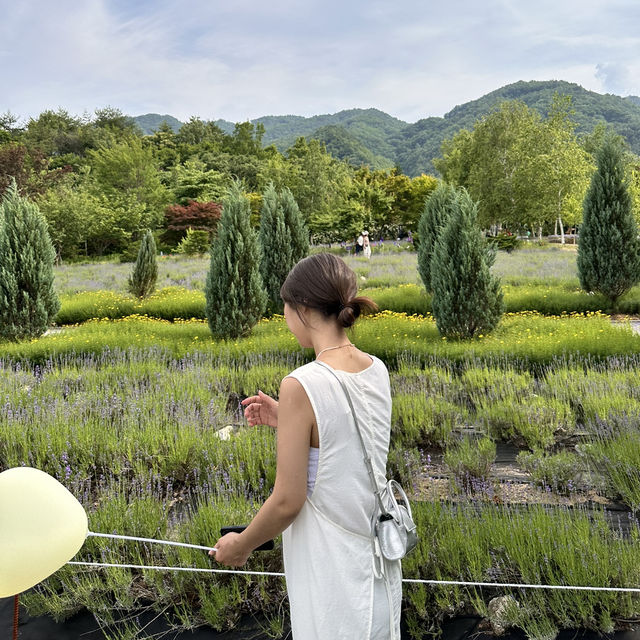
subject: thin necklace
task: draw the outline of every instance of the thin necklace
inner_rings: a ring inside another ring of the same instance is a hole
[[[320,356],[320,355],[326,351],[350,346],[354,346],[353,343],[349,342],[349,343],[341,345],[329,347],[322,349],[321,351],[317,353],[316,358],[317,360]]]

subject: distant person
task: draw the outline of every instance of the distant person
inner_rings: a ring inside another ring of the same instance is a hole
[[[371,246],[369,236],[367,231],[363,231],[363,252],[364,256],[368,259],[370,259],[371,255]]]
[[[355,252],[356,256],[357,255],[363,251],[364,239],[364,232],[361,232],[356,241]]]

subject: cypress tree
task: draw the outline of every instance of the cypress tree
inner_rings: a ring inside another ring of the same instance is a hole
[[[448,220],[452,204],[455,199],[456,193],[454,186],[441,182],[426,200],[418,225],[418,236],[419,240],[417,248],[418,260],[418,270],[427,292],[432,293],[431,276],[431,262],[435,244],[437,239]]]
[[[56,253],[50,238],[46,221],[35,204],[19,195],[15,181],[12,180],[0,204],[0,337],[11,340],[38,337],[44,333],[61,306],[53,284],[54,279],[53,268]]]
[[[261,318],[266,306],[266,298],[260,273],[260,249],[257,237],[250,225],[250,205],[237,182],[231,188],[223,203],[223,211],[217,234],[211,246],[210,268],[207,277],[205,292],[206,296],[206,313],[210,329],[215,336],[221,338],[235,338],[248,333]]]
[[[143,236],[140,246],[135,264],[128,280],[128,288],[131,293],[139,298],[144,298],[150,295],[154,291],[157,279],[158,271],[155,240],[151,231],[147,230]]]
[[[309,252],[309,233],[297,203],[291,192],[287,186],[280,192],[279,199],[284,215],[284,220],[285,226],[289,232],[291,240],[291,268],[299,261],[307,256]]]
[[[599,292],[606,296],[612,305],[633,286],[640,281],[640,246],[637,227],[632,210],[632,202],[627,185],[622,145],[610,135],[604,142],[597,155],[597,168],[593,176],[583,204],[583,222],[580,229],[577,263],[581,287],[587,291]]]
[[[495,258],[495,250],[488,246],[477,225],[477,207],[465,189],[459,189],[452,205],[448,221],[435,243],[431,265],[431,281],[433,293],[432,310],[440,334],[448,338],[461,339],[489,333],[497,326],[503,311],[503,297],[500,287],[500,281],[489,272]]]
[[[264,192],[262,203],[259,235],[261,250],[260,272],[267,296],[267,314],[283,313],[283,304],[280,297],[280,289],[293,264],[292,259],[293,244],[290,230],[285,223],[285,215],[274,187],[271,183]]]

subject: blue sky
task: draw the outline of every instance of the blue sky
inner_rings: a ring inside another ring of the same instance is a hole
[[[110,105],[134,116],[148,112],[169,113],[185,121],[190,115],[239,121],[266,115],[332,113],[343,109],[376,107],[406,121],[444,114],[456,105],[475,99],[505,84],[521,80],[563,79],[601,93],[640,96],[640,3],[635,0],[449,0],[431,1],[293,0],[157,0],[0,0],[0,113],[9,110],[24,120],[46,109],[62,107],[77,115]]]

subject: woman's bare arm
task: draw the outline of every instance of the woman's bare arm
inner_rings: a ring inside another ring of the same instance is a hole
[[[301,509],[306,499],[309,447],[311,432],[315,418],[310,402],[301,384],[293,378],[285,378],[281,385],[279,396],[277,442],[277,470],[274,490],[244,532],[240,534],[228,534],[216,542],[216,560],[229,566],[240,566],[245,563],[252,550],[278,535],[291,524]]]

